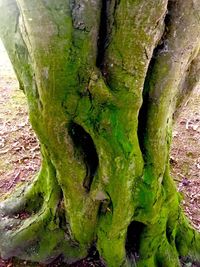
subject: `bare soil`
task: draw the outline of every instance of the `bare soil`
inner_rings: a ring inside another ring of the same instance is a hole
[[[173,136],[173,140],[171,152],[171,172],[174,178],[177,183],[178,190],[182,193],[183,197],[182,204],[186,214],[194,227],[200,232],[200,148],[200,87],[196,88],[192,96],[186,103],[174,126]]]
[[[26,100],[24,94],[19,88],[18,83],[7,55],[1,43],[0,44],[0,138],[0,198],[2,199],[12,192],[15,187],[24,183],[33,177],[40,167],[40,148],[36,137],[32,130],[28,120],[28,112]],[[171,152],[171,158],[172,174],[177,184],[178,190],[182,193],[183,197],[182,204],[186,214],[194,227],[200,231],[200,139],[200,88],[197,88],[191,98],[185,105],[182,112],[178,118],[174,127],[173,136],[173,142]],[[46,265],[30,263],[25,261],[20,261],[13,259],[6,261],[0,259],[0,267],[19,267],[23,266],[34,267],[42,267]],[[75,267],[104,266],[98,259],[98,255],[94,254],[86,259],[72,266]],[[68,266],[62,262],[61,257],[52,264],[48,265],[49,267]],[[182,266],[199,266],[189,262],[185,262]]]
[[[0,45],[0,96],[1,94],[0,103],[0,198],[4,197],[18,184],[22,184],[32,177],[38,171],[40,164],[40,152],[38,143],[35,135],[32,130],[28,120],[28,113],[26,101],[24,94],[19,88],[18,82],[9,60],[2,45]]]

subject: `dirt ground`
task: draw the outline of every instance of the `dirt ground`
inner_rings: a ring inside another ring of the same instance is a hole
[[[10,194],[15,187],[24,183],[28,180],[32,178],[35,173],[39,170],[40,164],[40,158],[39,145],[35,135],[32,130],[28,120],[28,114],[26,100],[22,91],[18,87],[18,83],[2,44],[0,43],[0,135],[0,199],[5,198],[7,194]],[[182,112],[178,118],[173,130],[173,141],[171,153],[171,158],[172,174],[177,184],[178,189],[183,195],[182,205],[188,217],[195,228],[200,231],[200,140],[200,88],[197,88],[191,98],[185,105]],[[0,267],[38,266],[45,266],[32,264],[25,261],[19,262],[15,259],[4,261],[0,258]],[[96,265],[88,259],[75,266],[102,266],[97,259]],[[65,266],[60,259],[53,264],[48,267]],[[196,266],[189,263],[187,265],[183,264],[183,266]]]
[[[35,136],[30,126],[28,119],[28,114],[26,100],[23,93],[19,88],[16,78],[4,49],[1,44],[0,49],[0,124],[0,197],[2,197],[16,186],[16,184],[23,183],[33,176],[35,172],[39,169],[40,163],[40,159],[39,146]]]
[[[182,204],[187,215],[193,225],[196,229],[200,231],[200,87],[194,91],[192,96],[186,103],[181,113],[178,118],[174,127],[173,136],[173,140],[171,152],[171,172],[174,178],[177,183],[178,189],[183,194],[184,200],[183,198]]]

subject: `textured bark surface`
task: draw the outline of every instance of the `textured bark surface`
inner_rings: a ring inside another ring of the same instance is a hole
[[[155,266],[180,266],[179,257],[188,256],[200,261],[200,235],[190,226],[179,205],[180,198],[169,172],[169,153],[171,138],[172,117],[179,98],[179,106],[186,91],[191,91],[198,81],[200,37],[200,1],[144,0],[139,1],[125,0],[86,0],[57,1],[49,0],[0,0],[0,35],[6,47],[20,84],[27,97],[29,109],[30,120],[40,142],[43,159],[41,170],[32,183],[3,202],[0,207],[1,257],[8,258],[13,256],[34,261],[49,262],[59,255],[63,254],[67,262],[76,261],[86,256],[90,247],[95,245],[101,257],[108,266]],[[23,220],[16,219],[21,212],[26,212],[27,218]]]

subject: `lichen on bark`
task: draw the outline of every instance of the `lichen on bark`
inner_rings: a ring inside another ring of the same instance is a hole
[[[12,256],[39,262],[49,262],[62,254],[67,262],[76,261],[86,256],[90,247],[95,245],[102,259],[110,266],[179,266],[179,257],[188,255],[199,260],[200,236],[190,226],[180,207],[180,197],[170,175],[169,158],[171,138],[172,118],[178,96],[186,83],[196,84],[189,80],[188,71],[195,77],[194,69],[198,68],[198,55],[200,39],[200,28],[199,24],[200,4],[196,1],[173,1],[161,0],[151,1],[111,0],[107,1],[79,0],[68,1],[22,0],[0,0],[0,34],[12,62],[21,86],[27,96],[30,120],[41,144],[43,161],[40,172],[29,186],[17,192],[0,205],[0,230],[2,241],[0,245],[1,257],[8,258]],[[20,220],[18,215],[23,211],[28,214],[26,219]]]

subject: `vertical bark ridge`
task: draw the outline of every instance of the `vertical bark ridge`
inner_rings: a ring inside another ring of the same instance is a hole
[[[37,90],[36,88],[34,78],[33,80],[34,74],[33,69],[31,65],[32,64],[28,50],[26,45],[23,39],[19,26],[19,19],[20,15],[19,10],[14,0],[10,0],[5,2],[2,1],[1,3],[1,38],[7,50],[14,69],[20,84],[25,92],[28,99],[32,101],[32,103],[29,107],[29,111],[37,114],[37,118],[41,118],[38,108]],[[13,17],[12,21],[9,20],[10,17]],[[30,103],[28,100],[28,104]],[[6,7],[9,6],[9,8]]]
[[[169,3],[168,1],[167,7],[163,21],[164,26],[159,38],[157,41],[155,48],[153,50],[152,55],[148,55],[148,53],[146,54],[147,58],[150,58],[146,75],[144,82],[142,97],[143,98],[141,107],[139,111],[138,120],[138,138],[141,150],[144,158],[144,162],[146,161],[145,156],[145,149],[144,145],[145,133],[147,119],[148,105],[149,81],[150,83],[151,76],[153,72],[154,65],[156,61],[156,58],[160,50],[164,48],[165,50],[165,45],[166,41],[165,38],[169,28],[169,20],[170,22],[169,15]]]
[[[177,92],[182,79],[183,79],[194,55],[194,51],[199,47],[199,29],[196,14],[200,8],[196,6],[197,10],[192,7],[192,3],[179,1],[170,1],[169,15],[167,17],[167,22],[168,29],[162,41],[161,45],[158,46],[148,73],[144,90],[146,94],[146,106],[143,110],[145,117],[140,116],[139,119],[145,119],[139,133],[143,130],[143,137],[142,142],[140,139],[140,145],[143,151],[145,161],[144,178],[139,197],[141,203],[142,195],[147,194],[149,195],[140,207],[136,208],[135,219],[140,221],[149,225],[149,236],[151,236],[151,232],[155,226],[155,223],[164,218],[157,227],[162,231],[166,228],[166,222],[170,230],[166,236],[168,240],[162,241],[163,245],[159,247],[154,247],[151,252],[158,264],[162,263],[166,266],[179,266],[178,254],[177,250],[180,251],[177,246],[176,235],[179,240],[179,227],[182,229],[181,223],[177,216],[184,217],[179,206],[180,199],[176,193],[176,187],[169,173],[169,149],[171,141],[172,113],[173,113]],[[149,265],[152,260],[151,256],[146,253],[151,245],[151,240],[144,238],[143,248],[140,248],[140,255],[139,266],[149,261]],[[190,241],[182,248],[186,255],[190,246]],[[167,251],[169,262],[163,255],[163,251]],[[184,24],[184,33],[181,31]],[[150,191],[155,193],[150,195]],[[170,245],[167,245],[170,239]],[[168,223],[165,219],[168,218]],[[180,226],[176,223],[179,222]],[[191,38],[191,32],[193,33]]]
[[[152,206],[159,194],[161,194],[161,184],[165,170],[168,161],[168,157],[171,131],[172,115],[174,107],[174,102],[178,87],[181,80],[185,75],[188,65],[191,60],[191,55],[196,48],[199,42],[199,27],[193,26],[197,24],[196,17],[194,16],[195,10],[191,7],[192,3],[181,3],[178,1],[173,3],[174,5],[170,11],[170,21],[168,33],[166,34],[164,42],[165,45],[158,49],[153,67],[148,78],[147,93],[148,94],[147,105],[146,123],[144,127],[145,131],[143,134],[144,137],[142,146],[143,146],[145,153],[145,160],[147,163],[145,169],[144,179],[147,184],[153,188],[160,188],[156,195],[152,196]],[[186,30],[182,33],[182,26],[183,24]],[[187,46],[190,39],[190,47]],[[191,38],[191,32],[193,32],[193,36]],[[188,13],[184,11],[188,9]],[[149,201],[147,205],[149,206]]]
[[[84,165],[74,157],[73,144],[69,138],[67,129],[70,125],[71,117],[69,114],[73,114],[73,109],[79,99],[79,93],[84,90],[85,83],[91,70],[91,65],[95,60],[95,56],[88,56],[90,53],[96,55],[94,43],[96,32],[96,19],[98,3],[89,3],[85,0],[83,8],[78,1],[72,6],[73,10],[70,9],[69,3],[65,3],[61,9],[58,3],[49,3],[49,8],[47,8],[47,4],[42,1],[37,1],[38,12],[34,13],[29,13],[33,8],[34,2],[20,1],[17,2],[21,7],[27,25],[27,29],[32,44],[34,61],[38,63],[35,67],[36,75],[36,80],[39,81],[38,87],[41,93],[44,108],[42,113],[44,122],[47,126],[43,135],[46,137],[41,142],[46,143],[51,156],[52,161],[57,170],[57,177],[63,192],[66,209],[66,217],[69,219],[74,239],[78,240],[84,248],[83,242],[89,244],[93,238],[98,202],[93,201],[91,197],[85,196],[85,191],[81,186],[86,173]],[[39,30],[38,21],[40,25],[49,28],[45,31],[46,45],[42,40],[44,36]],[[69,110],[68,115],[60,104],[55,105],[61,101]],[[77,75],[82,82],[81,89],[77,81]],[[77,63],[77,54],[83,55]],[[45,99],[49,99],[51,103],[45,105]],[[38,31],[32,32],[32,27],[36,27]],[[43,16],[41,17],[39,12],[43,10]],[[58,29],[57,24],[64,26]],[[59,11],[59,20],[57,12],[56,7]],[[56,23],[52,20],[52,16],[55,19]],[[92,22],[95,17],[95,23]],[[81,115],[76,114],[78,118]]]
[[[134,5],[131,1],[120,1],[115,10],[114,23],[110,39],[111,41],[105,51],[105,59],[104,70],[106,70],[106,80],[109,87],[115,100],[114,104],[114,108],[109,110],[112,130],[114,138],[110,139],[109,133],[105,136],[109,142],[109,146],[114,152],[110,152],[115,156],[112,161],[113,167],[107,170],[108,181],[105,185],[105,189],[111,197],[113,204],[113,214],[107,213],[100,220],[97,245],[101,255],[105,258],[111,267],[114,262],[122,262],[126,255],[125,246],[126,230],[131,221],[134,211],[134,183],[136,179],[142,176],[143,164],[141,153],[138,142],[137,133],[137,120],[138,113],[141,103],[142,88],[146,71],[146,64],[149,60],[145,54],[145,47],[149,47],[149,53],[152,53],[153,49],[162,29],[163,16],[166,10],[166,1],[158,1],[158,8],[153,9],[152,13],[148,14],[150,20],[146,20],[145,15],[137,21],[137,13],[143,14],[149,9],[151,4],[142,2],[138,5]],[[104,155],[109,152],[106,140],[101,145],[100,150],[105,150]],[[149,30],[155,33],[154,38],[149,38]],[[127,209],[123,211],[120,209],[121,205],[126,205]],[[102,160],[102,165],[107,166],[106,162],[107,158]],[[112,248],[115,253],[109,253],[108,247]],[[143,30],[137,31],[137,27]],[[127,169],[127,173],[122,171]],[[128,120],[124,121],[125,116]],[[109,121],[109,116],[106,120]],[[122,160],[123,157],[126,161]]]
[[[188,68],[185,76],[180,83],[179,86],[177,94],[177,99],[176,108],[174,116],[175,120],[176,119],[181,110],[185,103],[187,98],[192,94],[193,90],[197,87],[200,82],[200,51],[199,46],[198,48],[192,59],[190,64]]]

